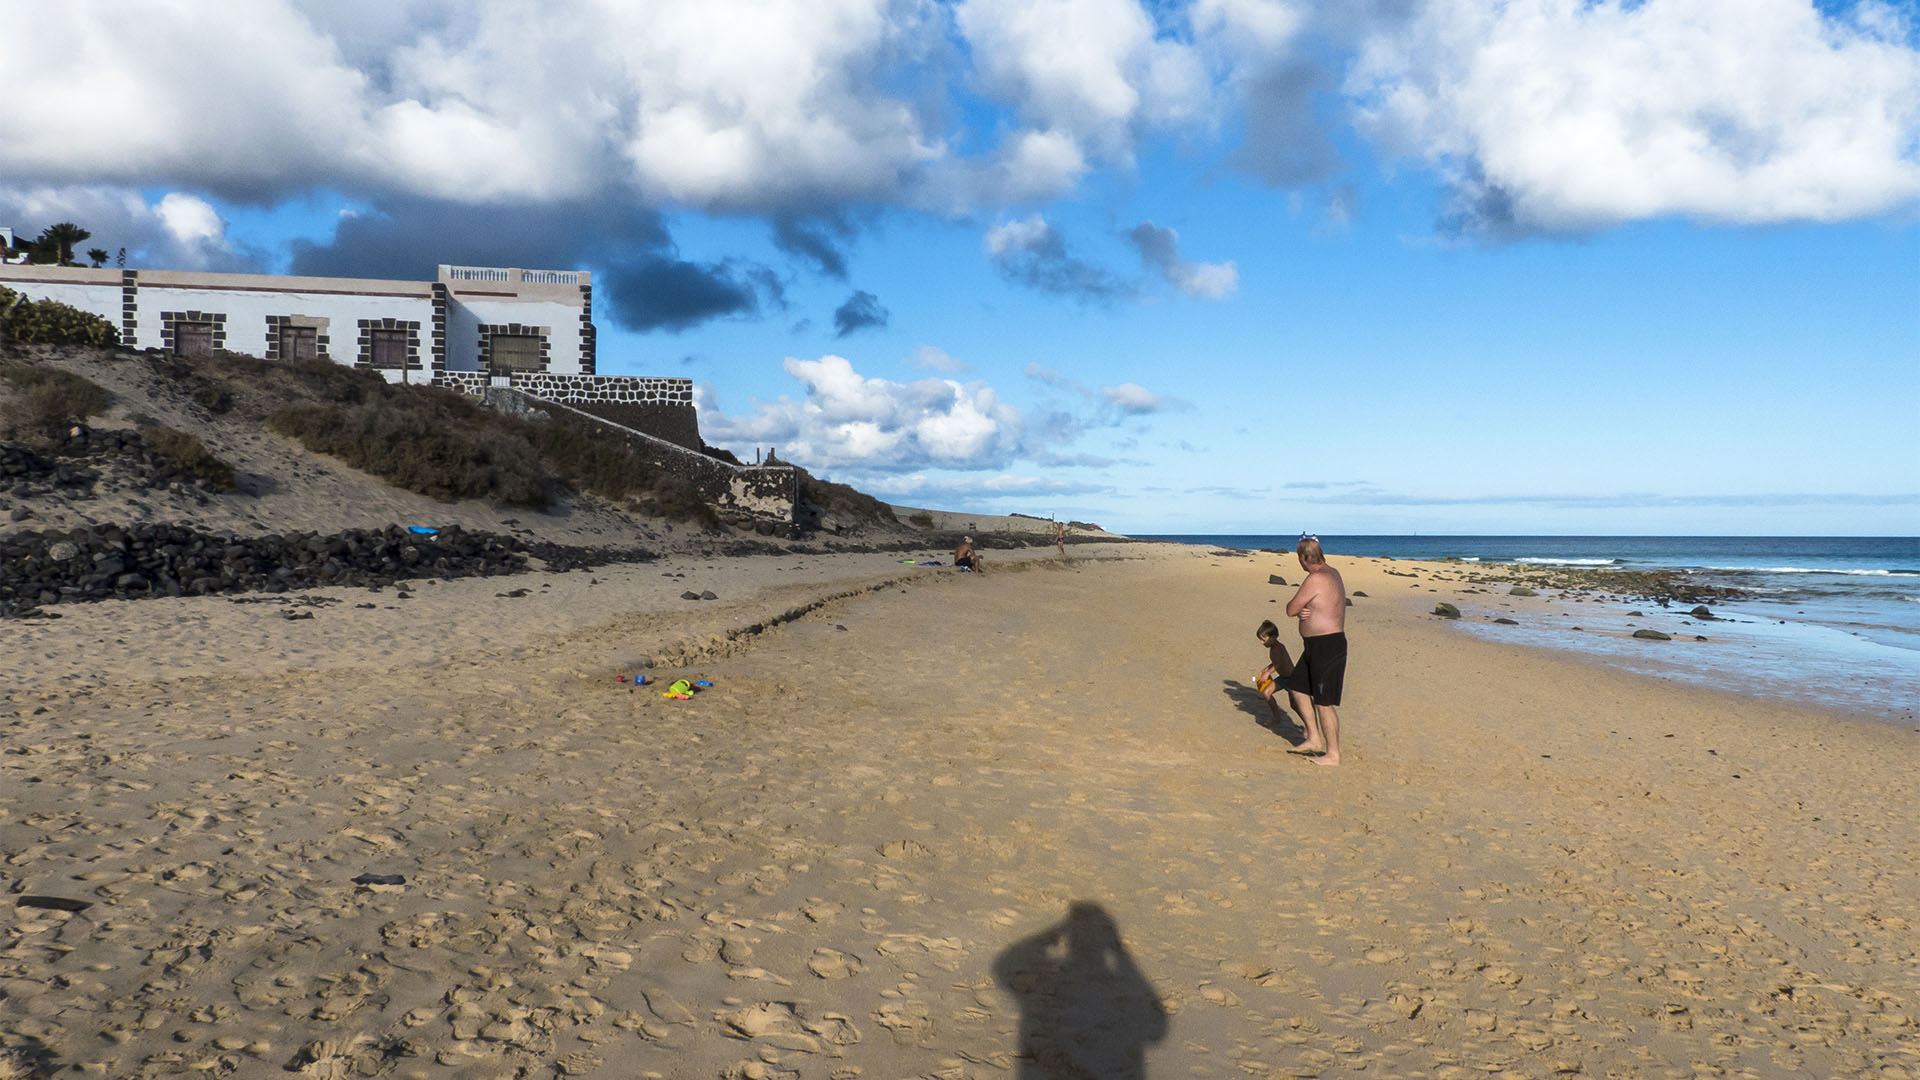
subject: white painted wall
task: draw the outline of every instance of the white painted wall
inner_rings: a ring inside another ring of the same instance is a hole
[[[478,371],[478,327],[480,323],[473,311],[456,298],[449,305],[447,323],[446,369],[450,371]]]
[[[581,308],[578,303],[469,299],[455,294],[449,317],[448,369],[453,370],[477,370],[478,344],[478,326],[488,324],[518,324],[550,327],[548,339],[549,371],[560,374],[581,374],[582,370]]]
[[[122,291],[119,284],[45,283],[15,281],[0,277],[0,284],[17,292],[32,300],[49,300],[65,304],[107,319],[117,330],[121,327],[122,309]]]
[[[142,274],[137,291],[136,340],[130,343],[135,348],[162,348],[163,311],[196,311],[224,314],[227,350],[264,357],[267,347],[267,317],[285,315],[325,319],[331,357],[349,365],[358,358],[358,320],[392,318],[419,322],[421,363],[430,370],[433,310],[430,285],[409,283],[353,279],[281,278],[268,275],[206,275],[158,271]],[[577,287],[570,285],[535,285],[521,285],[522,299],[452,294],[448,312],[447,370],[476,371],[479,367],[479,327],[485,323],[548,327],[549,372],[564,375],[583,374],[583,345]],[[118,271],[83,268],[5,267],[0,282],[33,299],[55,300],[98,315],[122,327],[122,292]],[[30,276],[65,280],[27,282],[13,279]],[[280,289],[282,283],[305,288]]]
[[[138,347],[161,347],[164,311],[199,311],[225,314],[227,350],[264,358],[267,350],[267,315],[298,315],[326,319],[330,355],[337,361],[350,365],[358,359],[358,320],[390,318],[420,322],[420,363],[430,369],[433,310],[430,297],[382,296],[350,296],[289,292],[229,291],[142,284],[138,292]]]

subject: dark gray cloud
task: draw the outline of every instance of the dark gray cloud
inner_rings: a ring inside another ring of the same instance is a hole
[[[773,272],[756,264],[736,262],[699,263],[655,256],[622,262],[605,271],[598,294],[606,298],[614,322],[633,331],[665,330],[679,332],[715,318],[757,314],[766,307],[785,308],[784,290]]]
[[[752,261],[691,262],[681,259],[660,213],[622,200],[468,207],[425,199],[397,198],[383,200],[368,212],[343,216],[330,243],[294,241],[292,272],[301,274],[429,280],[441,264],[567,269],[585,267],[597,272],[596,313],[627,329],[681,331],[714,318],[785,309],[784,286],[773,270]]]
[[[1314,110],[1317,96],[1332,96],[1338,91],[1328,70],[1309,60],[1289,60],[1257,72],[1243,83],[1244,135],[1232,158],[1234,164],[1276,187],[1298,187],[1326,179],[1342,167],[1342,159]]]
[[[1487,178],[1477,162],[1470,162],[1465,173],[1451,182],[1448,204],[1436,224],[1436,230],[1443,237],[1468,241],[1497,242],[1519,239],[1536,231],[1520,223],[1512,191]]]
[[[854,226],[845,216],[833,212],[805,219],[783,214],[772,220],[774,243],[781,251],[811,263],[821,274],[844,281],[848,272],[844,247],[854,236]]]
[[[566,269],[605,264],[638,252],[655,253],[671,250],[672,241],[659,213],[630,203],[592,202],[466,206],[420,198],[396,197],[379,200],[370,211],[341,217],[331,242],[294,241],[292,271],[297,274],[431,280],[440,264]]]
[[[833,317],[836,330],[836,338],[844,338],[859,330],[874,327],[886,327],[890,318],[890,313],[878,300],[874,294],[856,289],[846,301],[835,310]]]
[[[1213,264],[1190,262],[1181,258],[1178,233],[1173,228],[1157,226],[1150,220],[1140,223],[1123,235],[1135,245],[1144,264],[1185,295],[1199,299],[1219,300],[1236,291],[1238,286],[1237,266],[1232,262]]]
[[[1009,279],[1040,291],[1069,297],[1086,302],[1107,303],[1130,296],[1134,290],[1118,276],[1070,253],[1061,232],[1036,214],[1026,219],[997,226],[988,232],[986,244],[989,257],[998,271]]]

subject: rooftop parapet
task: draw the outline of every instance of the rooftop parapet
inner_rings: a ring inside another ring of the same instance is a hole
[[[438,268],[438,281],[457,293],[503,293],[521,296],[540,296],[558,299],[563,297],[578,298],[580,288],[591,286],[591,273],[585,270],[567,270],[458,266],[441,264]]]

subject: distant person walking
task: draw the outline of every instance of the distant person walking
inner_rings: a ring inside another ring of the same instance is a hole
[[[1286,607],[1286,615],[1297,618],[1303,645],[1302,655],[1286,682],[1290,698],[1306,729],[1306,739],[1292,751],[1313,756],[1314,764],[1332,766],[1340,764],[1337,707],[1341,702],[1348,649],[1343,625],[1348,601],[1342,576],[1328,564],[1317,536],[1303,533],[1296,547],[1297,560],[1307,575]]]
[[[1060,555],[1065,557],[1064,544],[1064,540],[1066,532],[1064,523],[1056,522],[1056,546]]]

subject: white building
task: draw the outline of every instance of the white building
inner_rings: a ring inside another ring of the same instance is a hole
[[[52,299],[99,315],[119,326],[123,345],[195,356],[220,349],[264,357],[323,357],[380,372],[391,381],[467,382],[481,375],[506,379],[527,375],[594,376],[595,344],[589,272],[441,266],[434,282],[19,265],[0,265],[0,283],[33,299]]]

